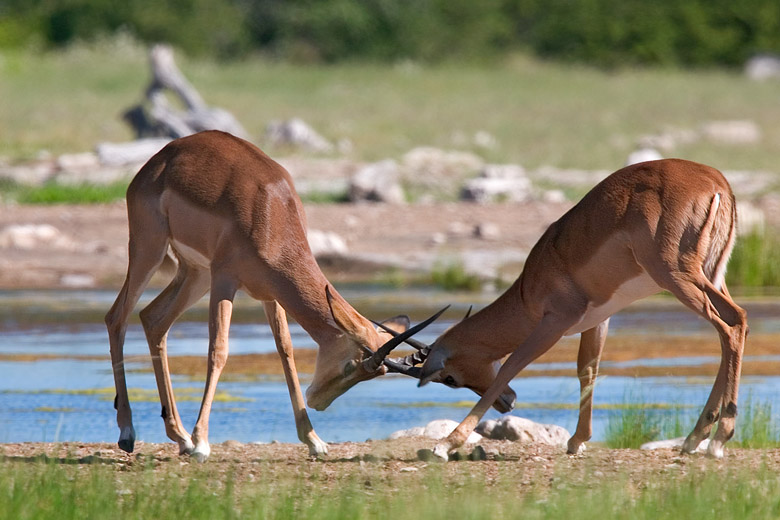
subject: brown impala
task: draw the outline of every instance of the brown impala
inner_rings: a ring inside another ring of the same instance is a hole
[[[707,448],[710,456],[723,457],[723,445],[734,433],[741,360],[747,331],[746,313],[730,297],[724,279],[727,263],[735,241],[736,205],[732,190],[722,174],[713,168],[683,160],[671,159],[636,164],[619,170],[597,185],[575,206],[549,228],[530,252],[520,277],[501,297],[479,312],[448,330],[429,347],[418,344],[418,354],[384,362],[392,370],[420,378],[420,385],[433,381],[474,390],[483,396],[457,429],[433,451],[445,460],[449,451],[463,444],[488,408],[508,396],[508,384],[517,373],[553,346],[562,336],[581,333],[577,367],[581,388],[580,413],[576,431],[568,443],[568,451],[575,454],[591,435],[592,390],[607,332],[609,317],[635,300],[666,290],[714,326],[720,337],[722,353],[721,364],[708,399],[696,425],[683,444],[683,451],[691,454],[719,420],[717,432]],[[509,355],[499,370],[498,361]]]
[[[295,367],[286,313],[294,317],[319,345],[314,376],[306,394],[308,405],[320,411],[358,382],[386,373],[383,361],[393,347],[431,322],[437,315],[394,338],[384,331],[379,332],[330,286],[315,261],[307,242],[305,215],[288,172],[251,143],[222,132],[210,131],[175,140],[148,161],[130,184],[127,193],[129,229],[129,262],[126,280],[106,318],[115,380],[117,419],[120,430],[119,447],[132,453],[135,437],[124,372],[123,347],[128,318],[152,275],[161,265],[170,247],[178,261],[178,271],[168,286],[140,314],[151,352],[167,436],[179,444],[180,451],[203,461],[209,456],[208,421],[217,382],[228,358],[228,332],[234,297],[239,288],[262,302],[277,345],[292,402],[299,439],[307,445],[312,455],[327,454],[327,446],[315,433],[308,418]],[[206,384],[200,412],[191,437],[183,426],[175,404],[167,358],[166,335],[179,315],[210,291],[209,342]]]

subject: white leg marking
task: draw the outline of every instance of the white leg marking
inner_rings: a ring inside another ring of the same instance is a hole
[[[191,456],[195,458],[199,463],[205,462],[208,458],[210,454],[210,447],[208,443],[203,441],[200,441],[191,453]]]

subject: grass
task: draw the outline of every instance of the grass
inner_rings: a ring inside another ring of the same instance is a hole
[[[39,186],[24,185],[10,182],[0,183],[0,195],[4,201],[25,204],[82,204],[107,203],[125,199],[128,184],[127,180],[108,184],[94,184],[90,183],[70,184],[62,184],[55,182],[48,182]]]
[[[482,286],[482,280],[477,276],[466,271],[462,263],[456,262],[441,261],[436,263],[431,272],[431,281],[437,286],[447,291],[478,291]]]
[[[329,485],[323,475],[298,475],[296,467],[270,477],[263,474],[263,462],[258,463],[259,480],[238,484],[231,474],[217,479],[205,467],[185,473],[178,463],[156,469],[152,463],[140,468],[120,471],[101,464],[77,464],[76,459],[47,459],[22,462],[0,461],[0,517],[22,520],[43,518],[74,519],[109,518],[155,519],[160,518],[217,519],[391,519],[409,517],[431,519],[528,519],[559,518],[583,519],[731,518],[776,518],[780,510],[780,479],[766,468],[710,471],[693,467],[687,474],[668,471],[664,478],[638,485],[622,477],[587,476],[577,477],[560,470],[552,479],[521,484],[500,470],[489,479],[477,469],[472,475],[463,467],[448,465],[449,473],[436,465],[423,469],[424,481],[398,474],[384,478],[372,474],[370,468],[356,467],[355,475]]]
[[[382,64],[294,65],[254,57],[229,64],[189,59],[179,52],[176,57],[178,65],[208,103],[236,114],[255,141],[262,145],[265,126],[272,120],[301,117],[330,140],[348,139],[352,144],[351,157],[360,160],[398,159],[412,147],[425,146],[474,151],[492,162],[515,162],[531,169],[547,164],[559,167],[614,169],[622,165],[640,137],[670,128],[694,129],[711,120],[750,119],[764,131],[761,141],[755,144],[730,146],[705,140],[679,145],[667,153],[711,164],[722,169],[776,169],[776,157],[780,156],[780,106],[776,102],[776,86],[771,82],[751,82],[738,72],[664,69],[630,69],[606,72],[585,67],[549,63],[518,55],[500,63],[487,65],[450,63],[430,67],[406,62],[393,67]],[[133,136],[120,117],[123,110],[139,102],[150,79],[145,49],[130,41],[119,39],[44,53],[27,50],[1,51],[0,60],[0,112],[0,154],[13,160],[35,157],[42,148],[56,154],[90,150],[100,141],[126,141]],[[475,144],[474,135],[482,130],[495,138],[496,146],[488,149]],[[267,147],[271,155],[284,152]]]
[[[753,232],[745,236],[739,237],[732,253],[727,270],[727,282],[730,286],[744,288],[767,287],[780,287],[780,241],[773,232]]]
[[[627,397],[626,402],[631,404],[611,414],[607,425],[605,443],[609,448],[639,448],[642,444],[661,439],[667,439],[685,436],[689,433],[695,424],[696,416],[683,415],[681,406],[674,408],[674,415],[670,415],[667,410],[663,410],[632,397]],[[741,404],[736,427],[736,440],[731,442],[745,448],[775,448],[780,446],[780,429],[772,416],[772,403],[756,401],[749,395],[745,402]]]

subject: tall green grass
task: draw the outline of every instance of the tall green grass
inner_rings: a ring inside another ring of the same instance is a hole
[[[437,286],[448,291],[478,291],[482,286],[482,280],[477,275],[467,272],[463,264],[457,261],[440,261],[435,264],[431,272],[431,281]]]
[[[478,474],[462,476],[475,466],[447,466],[448,472],[437,466],[422,469],[424,480],[402,474],[383,478],[355,465],[355,475],[334,483],[317,474],[295,476],[295,469],[262,477],[255,482],[236,483],[231,472],[221,478],[209,474],[208,468],[186,472],[174,461],[155,468],[122,470],[99,464],[80,466],[69,460],[22,462],[0,461],[0,518],[26,519],[155,519],[167,518],[208,519],[294,519],[298,520],[423,518],[432,520],[469,519],[529,519],[560,518],[574,519],[741,518],[776,518],[780,512],[780,479],[766,468],[710,471],[694,467],[686,473],[668,472],[661,478],[637,484],[622,476],[610,477],[572,474],[558,469],[550,484],[549,477],[521,485],[515,473],[502,470],[517,461],[506,462],[490,480]],[[266,469],[259,463],[258,474]]]
[[[612,411],[607,423],[605,443],[609,448],[639,448],[642,444],[656,440],[676,438],[687,435],[692,429],[699,412],[699,409],[690,409],[688,414],[682,407],[668,407],[650,406],[641,400],[630,397],[625,400],[628,404]],[[776,421],[772,416],[772,404],[768,401],[758,401],[750,396],[741,404],[736,426],[735,443],[744,448],[775,448],[780,446],[780,430]]]
[[[729,286],[737,288],[780,287],[780,242],[774,232],[753,232],[745,236],[739,237],[736,243],[728,265],[726,279]]]

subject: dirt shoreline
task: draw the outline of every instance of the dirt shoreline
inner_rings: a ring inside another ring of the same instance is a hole
[[[93,465],[102,465],[118,472],[141,471],[177,475],[182,478],[202,478],[205,472],[215,482],[225,482],[227,477],[239,487],[259,481],[272,482],[302,478],[317,483],[324,490],[335,489],[354,478],[392,480],[401,479],[422,484],[429,478],[443,479],[448,484],[462,483],[466,479],[481,478],[488,486],[498,482],[511,482],[520,495],[536,490],[564,485],[591,485],[595,479],[627,486],[627,492],[643,488],[660,477],[666,480],[681,479],[694,472],[734,475],[762,470],[777,473],[780,469],[780,449],[744,449],[728,446],[724,459],[714,460],[702,455],[681,455],[677,450],[667,449],[652,450],[610,449],[592,443],[582,455],[567,455],[562,447],[504,441],[484,441],[480,443],[490,455],[487,460],[472,461],[467,459],[442,463],[419,460],[416,450],[433,447],[436,441],[419,437],[390,441],[329,444],[329,454],[320,460],[311,459],[304,444],[247,444],[231,441],[212,445],[212,455],[203,466],[187,456],[179,456],[175,444],[137,443],[135,453],[128,454],[109,443],[24,443],[0,444],[0,461],[6,464],[46,463],[78,468]],[[467,446],[461,452],[467,455],[474,446]]]

